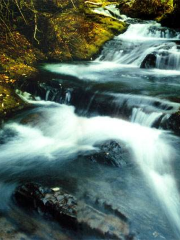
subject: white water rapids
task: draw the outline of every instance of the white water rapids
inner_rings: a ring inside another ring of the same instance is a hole
[[[178,189],[172,166],[175,156],[175,150],[172,146],[172,138],[175,143],[177,137],[172,137],[171,133],[165,131],[152,128],[153,123],[157,120],[164,114],[163,109],[151,112],[144,112],[140,105],[141,99],[144,105],[151,105],[149,98],[141,98],[133,96],[132,101],[130,96],[125,94],[133,103],[136,98],[136,107],[133,107],[131,122],[125,121],[121,119],[107,116],[83,117],[76,115],[74,107],[51,102],[39,101],[37,106],[41,105],[40,110],[43,117],[35,126],[12,123],[7,124],[1,132],[8,131],[15,133],[14,137],[9,139],[7,143],[0,145],[0,164],[4,163],[10,164],[21,159],[25,161],[39,157],[44,157],[44,159],[53,160],[58,157],[63,160],[81,152],[86,153],[95,149],[95,144],[110,139],[116,139],[128,146],[132,151],[135,160],[152,188],[152,192],[156,194],[170,222],[174,228],[177,235],[177,239],[180,239],[180,198]],[[92,80],[98,81],[102,70],[112,72],[119,68],[127,72],[135,70],[140,71],[139,67],[148,54],[154,53],[156,57],[155,70],[154,74],[160,74],[161,68],[163,73],[171,75],[175,72],[180,74],[180,52],[179,47],[174,40],[179,40],[179,34],[173,31],[162,29],[160,25],[153,22],[146,24],[135,24],[130,26],[127,32],[117,37],[105,46],[100,57],[90,65],[66,64],[57,65],[53,64],[47,65],[45,68],[52,72],[67,74],[77,77],[81,80],[86,81]],[[66,102],[69,103],[71,99],[71,92],[66,92]],[[46,92],[46,98],[48,99],[49,92]],[[150,71],[146,70],[147,76]],[[125,41],[125,46],[121,43]],[[38,103],[30,101],[34,104]],[[168,106],[168,101],[165,102]]]
[[[11,164],[19,159],[23,159],[27,161],[32,158],[40,156],[51,160],[58,156],[59,158],[66,157],[85,151],[93,150],[96,143],[111,139],[116,139],[122,141],[132,149],[135,159],[140,166],[144,174],[151,183],[153,188],[161,201],[165,209],[170,220],[177,229],[180,230],[180,216],[179,212],[180,206],[180,202],[179,195],[175,180],[172,173],[171,164],[173,160],[173,150],[168,142],[169,135],[163,131],[141,126],[138,124],[127,122],[120,119],[105,117],[95,117],[91,118],[79,117],[74,113],[74,107],[47,102],[41,102],[41,104],[49,107],[44,109],[43,115],[44,117],[44,122],[40,122],[36,127],[26,126],[14,123],[6,125],[6,128],[16,133],[16,136],[6,144],[4,144],[0,147],[1,159],[1,163]]]
[[[153,56],[155,62],[153,64],[150,68],[162,69],[173,70],[180,70],[180,48],[176,43],[180,41],[180,33],[173,30],[166,29],[161,27],[161,25],[154,22],[146,24],[134,24],[130,25],[127,31],[123,34],[116,37],[113,41],[108,43],[104,48],[101,55],[97,60],[108,61],[117,63],[122,64],[130,64],[134,66],[140,67],[143,62],[146,58],[152,62]],[[110,52],[109,50],[111,43],[113,47]],[[124,47],[122,47],[122,40],[124,43]]]

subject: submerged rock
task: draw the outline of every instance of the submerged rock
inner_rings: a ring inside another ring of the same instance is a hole
[[[65,226],[70,228],[70,229],[74,228],[87,233],[103,237],[103,238],[125,240],[129,239],[134,239],[133,235],[130,232],[127,220],[127,218],[122,215],[124,217],[118,217],[110,214],[106,214],[81,201],[79,201],[71,195],[66,193],[57,187],[53,189],[44,187],[38,184],[32,183],[28,183],[21,186],[16,189],[14,196],[18,204],[22,205],[27,208],[33,209],[46,215],[49,214],[55,218],[60,223]]]
[[[33,127],[40,126],[40,124],[46,121],[46,117],[45,117],[43,112],[39,112],[35,113],[31,113],[27,115],[24,117],[23,118],[20,122],[21,124],[25,125],[29,125]]]

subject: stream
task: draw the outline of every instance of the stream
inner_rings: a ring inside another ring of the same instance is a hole
[[[51,187],[60,186],[78,198],[98,208],[95,203],[98,199],[105,203],[109,203],[112,208],[118,209],[128,218],[131,230],[138,240],[180,240],[180,234],[180,147],[180,139],[172,132],[163,129],[164,123],[171,115],[180,109],[180,32],[166,28],[153,21],[138,21],[129,19],[130,25],[125,33],[118,36],[106,43],[97,59],[85,62],[57,63],[45,63],[40,65],[42,81],[21,84],[17,93],[26,101],[34,105],[34,107],[18,114],[6,123],[0,131],[0,214],[7,218],[17,232],[25,234],[27,239],[99,239],[96,235],[73,231],[64,229],[54,222],[44,218],[35,213],[28,213],[17,206],[12,199],[12,195],[15,189],[19,184],[32,181]],[[121,153],[115,167],[110,163],[103,164],[89,157],[98,151],[98,145],[110,140],[116,141],[122,148],[125,154]],[[60,231],[63,235],[59,236]]]

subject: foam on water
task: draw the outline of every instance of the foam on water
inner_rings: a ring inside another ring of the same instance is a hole
[[[8,142],[0,145],[0,164],[5,163],[11,164],[21,159],[28,161],[37,157],[42,157],[44,161],[58,158],[62,161],[75,155],[81,152],[93,151],[96,143],[111,139],[116,139],[129,146],[133,153],[134,159],[137,163],[157,196],[164,210],[177,233],[178,239],[180,239],[180,200],[179,193],[172,167],[175,151],[171,146],[170,140],[172,136],[167,132],[160,130],[150,128],[164,113],[174,111],[179,108],[179,104],[171,104],[167,101],[154,99],[157,103],[157,106],[153,103],[152,98],[120,94],[120,98],[116,98],[117,101],[130,105],[134,104],[131,119],[132,123],[120,119],[102,116],[89,118],[76,115],[74,107],[41,101],[36,104],[42,107],[44,121],[40,122],[33,127],[29,125],[23,125],[15,123],[6,125],[0,133],[2,137],[6,131],[10,131],[14,133],[14,137],[10,138]],[[132,71],[139,74],[139,76],[144,74],[149,75],[176,75],[180,74],[179,68],[180,58],[180,52],[176,43],[180,38],[179,33],[169,29],[162,28],[161,25],[154,22],[150,22],[145,24],[132,24],[125,33],[117,37],[105,45],[101,55],[97,60],[84,64],[49,64],[44,67],[46,70],[64,75],[69,75],[85,81],[111,81],[111,78],[105,79],[106,74],[101,74],[108,72],[109,77],[117,68],[120,77]],[[154,69],[139,69],[142,63],[149,54],[153,54],[156,58]],[[69,102],[71,97],[70,92],[66,92],[66,101]],[[143,111],[148,106],[151,111]],[[31,98],[30,103],[36,103]],[[171,107],[166,109],[166,105]],[[48,91],[46,97],[48,100]]]
[[[179,48],[175,42],[180,41],[180,33],[174,30],[162,27],[161,25],[152,21],[145,24],[140,23],[136,24],[131,24],[125,33],[118,35],[120,36],[115,37],[113,41],[108,42],[104,47],[101,54],[97,60],[102,61],[111,61],[117,63],[140,67],[143,62],[150,53],[156,60],[154,64],[151,63],[154,61],[150,55],[149,62],[153,65],[148,68],[154,68],[168,70],[180,70],[180,52]]]
[[[171,168],[171,162],[173,159],[173,152],[167,140],[168,138],[168,134],[162,131],[145,127],[119,119],[107,117],[99,117],[87,118],[77,116],[74,112],[74,108],[69,106],[56,104],[56,105],[50,107],[49,103],[44,103],[45,108],[43,114],[45,120],[34,127],[19,124],[15,123],[6,125],[3,131],[1,129],[1,137],[4,131],[9,130],[15,133],[15,136],[6,143],[2,144],[0,147],[0,164],[4,163],[11,164],[19,159],[22,159],[28,162],[35,157],[42,156],[47,160],[54,159],[58,156],[59,159],[63,159],[63,157],[69,157],[80,152],[93,150],[96,143],[110,139],[117,139],[123,142],[131,148],[134,154],[136,160],[143,172],[151,183],[154,190],[165,208],[168,215],[175,226],[180,230],[180,217],[179,213],[180,201],[178,192]]]

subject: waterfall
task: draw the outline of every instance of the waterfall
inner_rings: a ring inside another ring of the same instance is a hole
[[[115,37],[113,41],[111,41],[105,45],[100,56],[96,61],[109,61],[122,64],[126,64],[139,67],[148,68],[164,69],[175,70],[180,70],[180,48],[178,44],[177,44],[180,40],[180,33],[173,30],[167,28],[161,27],[161,25],[152,21],[151,23],[143,24],[134,24],[130,25],[128,29],[125,33]]]
[[[152,136],[148,135],[144,137],[144,142],[142,138],[141,141],[137,140],[138,141],[133,142],[133,147],[134,146],[136,159],[142,170],[144,174],[149,181],[152,187],[155,191],[168,217],[173,228],[174,228],[178,238],[180,237],[180,198],[178,188],[176,184],[176,181],[173,175],[173,172],[171,167],[173,158],[173,151],[169,145],[157,135]]]
[[[157,112],[147,113],[143,112],[141,108],[134,108],[132,114],[131,121],[137,123],[142,124],[140,125],[151,127],[162,115],[162,113]]]
[[[2,135],[5,130],[15,132],[15,136],[11,141],[0,146],[1,158],[1,164],[6,163],[13,164],[20,159],[24,161],[29,157],[33,161],[34,157],[38,157],[43,156],[43,162],[47,159],[54,159],[56,155],[63,160],[64,156],[69,156],[76,154],[80,151],[82,152],[86,151],[93,150],[96,143],[110,139],[117,139],[130,146],[134,154],[135,159],[140,166],[144,174],[151,183],[156,193],[166,210],[168,216],[176,227],[180,230],[180,217],[179,212],[180,202],[178,190],[171,169],[171,163],[173,159],[173,151],[168,143],[169,135],[163,131],[141,126],[141,125],[114,118],[106,117],[95,117],[89,118],[77,116],[74,112],[74,108],[70,106],[47,102],[40,101],[38,104],[45,106],[43,117],[45,121],[41,122],[34,128],[30,126],[24,126],[17,124],[8,124],[1,134]],[[31,148],[28,147],[31,142]]]
[[[71,97],[71,90],[69,89],[67,89],[67,92],[65,94],[65,103],[68,104],[70,103]]]
[[[124,34],[118,36],[117,38],[120,39],[124,39],[143,40],[156,40],[167,39],[180,40],[180,32],[175,31],[175,30],[160,26],[162,25],[151,20],[151,22],[149,23],[145,23],[147,24],[141,23],[135,24],[131,24],[128,29]]]
[[[28,97],[27,101],[37,106],[37,114],[43,121],[36,119],[35,123],[24,125],[20,123],[8,123],[0,132],[0,140],[9,132],[14,136],[9,138],[7,142],[0,144],[0,164],[11,166],[18,166],[27,161],[29,165],[34,163],[34,159],[46,162],[59,159],[60,164],[69,159],[77,159],[77,156],[86,156],[97,151],[98,144],[111,139],[115,139],[121,145],[127,146],[133,161],[136,163],[153,195],[157,196],[159,202],[169,221],[177,235],[176,239],[180,239],[180,197],[173,166],[176,159],[176,145],[179,139],[171,133],[160,129],[155,129],[156,124],[167,119],[180,108],[179,100],[180,86],[179,82],[180,66],[180,33],[174,30],[162,27],[159,23],[151,22],[131,24],[126,32],[106,43],[100,55],[95,61],[54,64],[48,64],[44,65],[45,70],[56,74],[57,79],[42,85],[43,89],[41,99],[47,100],[35,101],[27,95],[19,95],[23,98]],[[19,168],[14,168],[14,171],[19,171]],[[26,167],[22,164],[21,170]],[[102,12],[101,8],[95,10]],[[170,101],[177,98],[176,102]]]

